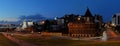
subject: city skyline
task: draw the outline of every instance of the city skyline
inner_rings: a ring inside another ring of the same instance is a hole
[[[120,1],[118,0],[91,0],[93,1],[89,0],[0,0],[0,8],[1,6],[0,11],[0,21],[4,20],[9,21],[18,21],[20,16],[25,15],[29,16],[30,15],[40,14],[44,17],[51,18],[57,17],[61,17],[65,15],[66,14],[75,14],[84,15],[87,8],[87,6],[90,10],[92,14],[92,15],[99,14],[102,16],[103,16],[105,22],[110,21],[112,17],[112,15],[116,13],[120,13],[119,3]]]
[[[106,45],[113,46],[120,46],[120,10],[119,5],[120,0],[0,0],[0,38],[0,46],[108,46]]]

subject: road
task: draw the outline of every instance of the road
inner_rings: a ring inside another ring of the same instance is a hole
[[[31,43],[26,42],[22,40],[17,39],[13,37],[9,34],[5,33],[2,33],[5,37],[16,43],[21,46],[38,46]]]
[[[110,30],[108,27],[107,32],[108,37],[118,37],[118,33],[117,33],[111,29]]]
[[[117,41],[119,41],[120,39],[120,34],[116,32],[109,28],[108,27],[107,32],[108,40]]]

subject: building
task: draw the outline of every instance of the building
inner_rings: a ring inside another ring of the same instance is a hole
[[[23,26],[20,28],[24,29],[27,28],[27,23],[25,19],[21,25]]]
[[[33,26],[33,22],[31,21],[27,21],[25,19],[21,25],[23,27],[21,27],[23,30],[28,27]]]
[[[120,33],[120,13],[117,13],[113,15],[112,20],[112,24],[111,22],[112,27],[116,32]]]
[[[64,24],[64,19],[60,18],[57,20],[57,24],[60,25]]]
[[[84,23],[77,22],[73,23],[69,23],[68,25],[69,29],[69,34],[73,37],[94,37],[98,35],[99,34],[100,34],[97,27],[97,24],[86,24]]]
[[[115,26],[120,26],[120,13],[117,13],[113,15],[112,20],[112,25]]]
[[[78,16],[78,19],[74,20],[76,21],[70,22],[68,24],[68,34],[69,32],[70,36],[75,37],[93,37],[100,36],[102,33],[103,32],[99,30],[99,26],[95,21],[95,17],[93,16],[92,15],[89,9],[88,8],[84,16]]]

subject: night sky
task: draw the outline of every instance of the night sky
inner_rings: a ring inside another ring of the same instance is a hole
[[[106,21],[110,21],[113,14],[118,13],[120,13],[120,7],[119,3],[120,5],[120,0],[0,0],[0,20],[15,21],[17,21],[20,16],[25,15],[30,15],[39,14],[43,15],[43,16],[48,18],[61,17],[66,14],[77,14],[84,15],[84,14],[86,10],[88,6],[89,8],[94,16],[94,14],[99,14],[103,16],[105,22]]]

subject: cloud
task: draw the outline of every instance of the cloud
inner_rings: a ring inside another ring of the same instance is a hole
[[[27,15],[29,16],[24,15],[19,17],[19,20],[22,21],[25,19],[28,20],[37,21],[46,19],[46,17],[43,17],[43,16],[39,14],[34,14],[36,15]]]
[[[15,22],[19,20],[16,18],[1,18],[0,21],[4,21],[11,22]]]
[[[33,15],[27,15],[29,16],[24,15],[17,18],[9,18],[11,17],[7,18],[0,18],[0,24],[20,24],[24,19],[28,20],[37,21],[48,19],[47,18],[42,16],[43,15],[37,14]]]
[[[0,24],[19,24],[18,21],[18,19],[16,18],[1,18],[0,20]]]

